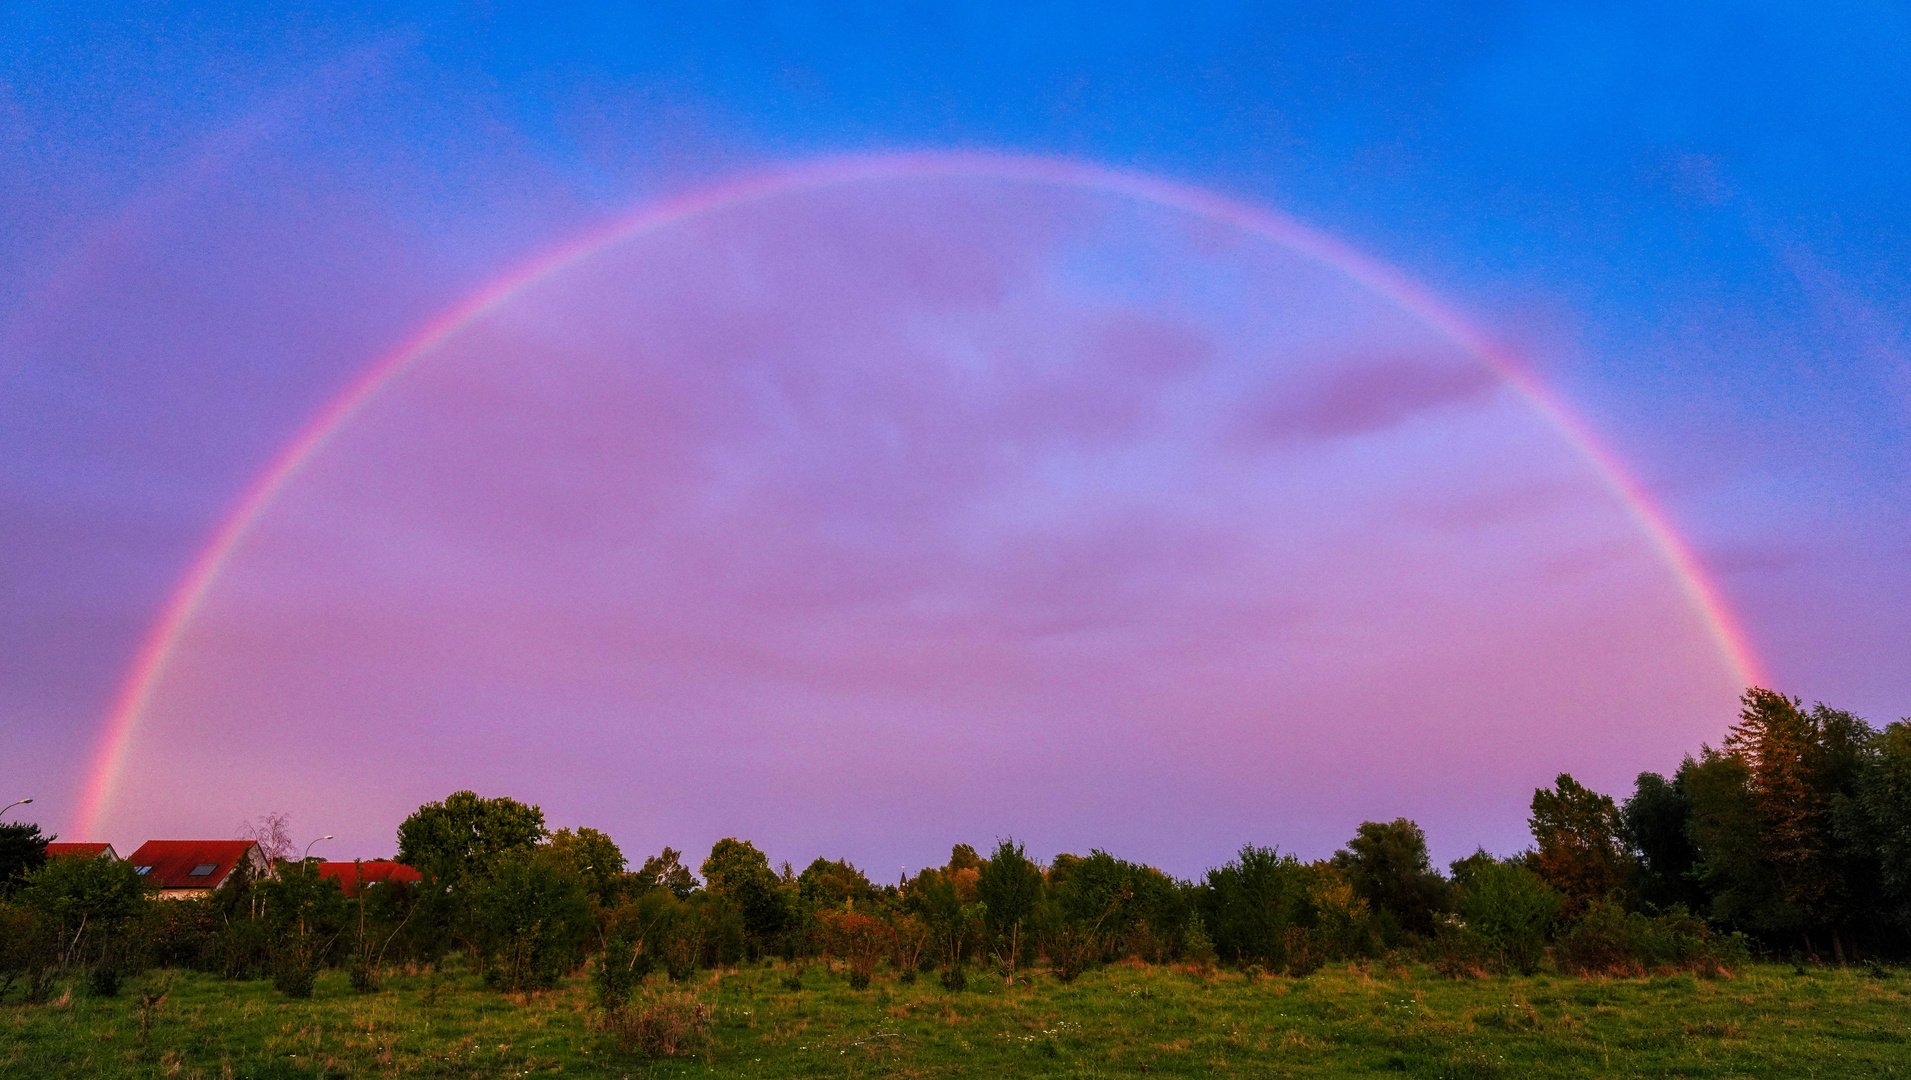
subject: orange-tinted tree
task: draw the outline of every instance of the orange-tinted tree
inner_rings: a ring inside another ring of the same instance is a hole
[[[1532,870],[1565,897],[1565,913],[1570,917],[1584,912],[1594,901],[1626,888],[1634,871],[1634,861],[1622,838],[1622,818],[1614,799],[1580,785],[1569,773],[1560,773],[1552,789],[1535,789],[1529,821],[1536,847],[1529,860]]]

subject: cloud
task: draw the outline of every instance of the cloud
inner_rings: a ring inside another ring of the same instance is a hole
[[[1320,375],[1297,387],[1283,386],[1246,409],[1241,420],[1248,434],[1278,443],[1357,436],[1394,427],[1423,412],[1482,399],[1499,383],[1495,374],[1480,364],[1439,363],[1408,358],[1360,359]]]

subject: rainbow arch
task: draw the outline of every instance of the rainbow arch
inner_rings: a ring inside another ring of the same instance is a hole
[[[829,159],[755,174],[646,207],[526,263],[473,295],[369,367],[286,444],[248,488],[199,553],[139,647],[108,715],[85,779],[75,834],[94,836],[104,816],[153,688],[225,563],[277,495],[390,381],[473,319],[507,301],[527,285],[613,242],[732,205],[784,193],[851,183],[924,177],[989,179],[1091,189],[1174,208],[1265,236],[1340,272],[1388,298],[1476,357],[1516,390],[1593,468],[1657,550],[1741,686],[1760,683],[1761,666],[1741,627],[1694,553],[1613,452],[1595,437],[1590,427],[1507,351],[1449,307],[1390,267],[1293,219],[1183,184],[1062,159],[965,154],[913,153]]]

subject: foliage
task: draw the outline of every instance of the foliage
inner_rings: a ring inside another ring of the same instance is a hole
[[[583,943],[592,926],[591,908],[583,877],[563,857],[545,849],[522,849],[502,854],[482,877],[470,879],[460,917],[465,937],[488,984],[508,991],[549,987],[581,963]]]
[[[1286,970],[1289,962],[1290,929],[1305,929],[1316,920],[1309,894],[1307,869],[1292,856],[1281,856],[1276,849],[1247,845],[1228,865],[1208,872],[1205,889],[1198,902],[1209,934],[1222,961],[1243,965],[1255,962],[1270,971]]]
[[[291,997],[310,997],[319,969],[332,961],[339,942],[349,924],[351,913],[335,878],[319,877],[316,860],[281,866],[277,874],[257,883],[254,891],[256,920],[261,927],[275,987]]]
[[[635,875],[634,887],[638,892],[658,887],[666,890],[678,900],[686,899],[701,886],[690,870],[681,863],[681,853],[666,846],[659,855],[648,858],[641,869]]]
[[[1519,860],[1498,860],[1482,851],[1452,865],[1458,890],[1458,921],[1446,928],[1448,958],[1457,950],[1492,968],[1530,974],[1537,970],[1545,954],[1546,935],[1564,904],[1564,897]]]
[[[798,876],[797,883],[799,897],[814,907],[837,907],[846,904],[868,903],[875,899],[876,890],[864,873],[846,860],[828,860],[818,857]]]
[[[37,824],[0,822],[0,900],[7,898],[22,885],[27,874],[40,868],[46,861],[46,847],[55,837],[41,834]]]
[[[1529,867],[1563,896],[1565,914],[1573,917],[1585,911],[1595,901],[1626,889],[1634,873],[1634,861],[1622,838],[1623,822],[1613,798],[1585,788],[1568,773],[1559,773],[1553,789],[1536,789],[1532,798],[1529,824],[1537,847],[1528,859]]]
[[[506,797],[482,798],[470,791],[458,791],[441,802],[427,803],[398,826],[398,861],[416,869],[434,882],[455,887],[469,878],[482,877],[507,856],[533,847],[547,836],[542,810]]]
[[[868,914],[852,911],[821,911],[817,917],[826,947],[834,954],[848,960],[851,986],[859,990],[867,987],[880,959],[894,948],[894,930],[886,920]]]
[[[1388,943],[1397,943],[1402,933],[1429,937],[1434,933],[1438,916],[1450,907],[1447,883],[1432,867],[1423,830],[1411,820],[1402,817],[1388,823],[1363,822],[1345,848],[1335,853],[1332,863],[1346,874],[1357,896],[1366,901],[1378,920],[1377,928]]]
[[[1005,974],[1026,962],[1026,939],[1044,898],[1044,881],[1041,869],[1026,857],[1023,846],[1010,839],[1001,839],[989,860],[978,871],[976,890],[982,917],[992,950]]]
[[[730,904],[740,916],[746,936],[746,947],[756,952],[768,951],[773,938],[791,925],[793,913],[783,883],[770,867],[767,857],[748,841],[726,838],[717,842],[701,868],[708,891]]]
[[[550,835],[549,846],[552,855],[567,864],[583,881],[591,898],[604,908],[614,906],[619,897],[627,866],[625,856],[609,836],[595,829],[580,826],[576,829],[560,829]]]
[[[1637,856],[1634,892],[1641,902],[1661,908],[1681,904],[1695,910],[1704,904],[1704,895],[1693,873],[1699,857],[1688,832],[1693,808],[1684,788],[1682,773],[1669,780],[1658,773],[1644,772],[1637,776],[1634,792],[1620,808],[1624,841]]]
[[[1634,976],[1671,971],[1691,971],[1707,977],[1724,976],[1747,961],[1749,954],[1743,935],[1722,936],[1680,905],[1656,916],[1626,909],[1610,900],[1599,900],[1561,937],[1554,954],[1562,971],[1581,975]]]
[[[53,919],[69,931],[76,930],[84,923],[125,919],[138,915],[149,896],[135,867],[123,860],[60,858],[45,861],[39,868],[27,874],[15,897],[18,902]]]

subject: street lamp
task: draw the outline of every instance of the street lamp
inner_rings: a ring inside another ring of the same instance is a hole
[[[16,806],[29,804],[35,801],[31,798],[24,798],[9,804],[3,808],[0,808],[0,816],[2,816]]]
[[[300,860],[302,864],[308,856],[309,857],[310,848],[320,841],[330,840],[334,837],[329,834],[316,839],[308,844]]]

